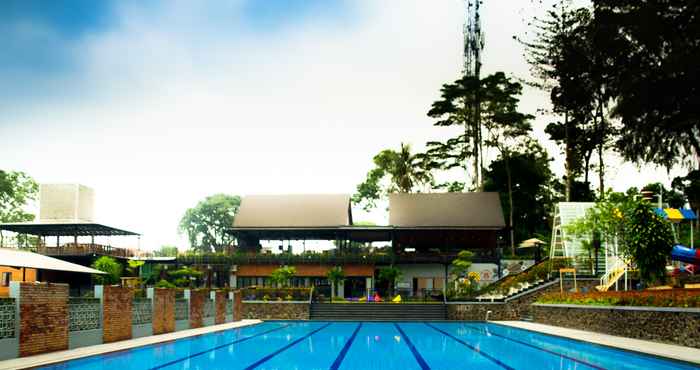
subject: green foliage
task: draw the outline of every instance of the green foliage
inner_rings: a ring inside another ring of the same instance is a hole
[[[609,125],[607,117],[607,107],[611,97],[606,85],[605,77],[607,73],[606,57],[598,52],[594,41],[596,34],[593,25],[593,15],[588,8],[574,8],[570,0],[559,0],[549,9],[544,17],[537,17],[532,20],[531,40],[519,39],[526,49],[526,58],[536,79],[531,84],[549,93],[553,112],[562,118],[549,124],[545,130],[553,141],[562,146],[565,159],[565,198],[569,201],[575,200],[572,193],[574,181],[583,173],[584,177],[583,183],[588,185],[593,152],[598,151],[600,190],[604,191],[604,152],[614,131]]]
[[[299,301],[308,301],[311,293],[311,288],[244,288],[242,291],[242,296],[244,300],[276,300],[280,299],[290,301],[288,300]]]
[[[459,135],[442,142],[433,141],[427,143],[428,149],[425,156],[429,168],[447,170],[454,168],[468,169],[468,160],[472,160],[472,167],[476,169],[483,166],[483,158],[480,154],[483,145],[497,149],[501,155],[508,156],[508,148],[524,137],[531,129],[529,122],[534,116],[523,114],[518,111],[519,96],[522,91],[522,86],[508,78],[503,72],[498,72],[481,79],[469,76],[465,76],[450,84],[443,85],[440,100],[433,103],[427,115],[438,120],[434,126],[462,126],[466,129]],[[461,183],[452,183],[437,184],[437,188],[460,189]],[[476,123],[474,109],[479,101],[479,124]],[[482,188],[483,184],[478,181],[474,184],[476,188]]]
[[[651,183],[644,186],[641,190],[644,191],[650,191],[654,193],[653,199],[649,200],[652,205],[656,206],[658,205],[657,200],[659,195],[662,195],[662,199],[663,203],[667,203],[671,208],[681,208],[685,205],[686,201],[685,196],[683,192],[673,189],[667,189],[663,184],[656,182],[658,183]]]
[[[389,284],[392,295],[395,288],[396,282],[401,278],[402,274],[401,270],[396,267],[392,266],[384,267],[379,269],[377,277],[378,280],[385,282]]]
[[[157,288],[176,288],[176,285],[172,283],[167,281],[167,280],[162,279],[156,283],[155,286]]]
[[[94,274],[93,277],[96,284],[103,285],[110,285],[119,284],[122,273],[123,266],[112,257],[103,256],[95,260],[91,266],[93,268],[97,270],[107,273],[103,275]]]
[[[342,269],[342,267],[338,266],[336,266],[332,268],[327,272],[327,278],[331,283],[335,284],[340,282],[344,280],[345,279],[345,275]]]
[[[693,210],[696,210],[700,209],[700,170],[694,170],[689,172],[686,176],[673,178],[672,187],[676,190],[684,194],[690,205]]]
[[[154,251],[154,256],[157,257],[177,257],[178,253],[178,249],[176,246],[164,245],[162,246],[161,246],[159,250]]]
[[[463,250],[458,253],[457,258],[454,259],[451,264],[452,266],[452,272],[458,277],[463,277],[467,274],[469,269],[472,264],[472,259],[474,255],[471,251]]]
[[[667,291],[616,292],[565,293],[566,294],[555,293],[545,294],[537,298],[537,303],[552,304],[572,304],[596,306],[630,306],[653,307],[671,307],[694,308],[700,308],[700,291],[674,289]]]
[[[655,213],[652,207],[647,201],[639,199],[633,194],[625,195],[617,193],[612,193],[588,210],[585,216],[573,222],[567,226],[567,232],[578,237],[587,238],[590,243],[594,236],[599,236],[602,242],[613,243],[615,240],[618,244],[618,249],[626,259],[635,264],[639,270],[643,280],[648,283],[663,281],[665,277],[665,266],[673,244],[673,236],[670,224]]]
[[[595,46],[606,58],[608,75],[605,81],[617,102],[613,114],[620,119],[622,127],[616,145],[626,160],[651,162],[669,167],[678,163],[691,161],[695,153],[700,153],[698,131],[700,120],[700,112],[697,108],[700,97],[700,76],[696,62],[700,59],[700,34],[697,21],[700,17],[700,4],[696,1],[596,0],[594,4],[595,16]]]
[[[560,268],[567,268],[572,266],[572,261],[569,259],[559,258],[544,261],[529,268],[525,271],[514,275],[510,275],[500,280],[481,289],[478,293],[483,294],[491,292],[498,292],[505,295],[511,288],[516,287],[523,283],[533,283],[539,280],[547,280],[552,273],[557,274]]]
[[[128,260],[127,263],[127,267],[126,269],[129,275],[133,277],[138,277],[139,275],[139,271],[140,267],[144,265],[146,261]]]
[[[670,224],[657,215],[649,205],[645,203],[639,203],[633,210],[630,216],[631,227],[627,242],[627,248],[632,256],[635,263],[639,270],[642,280],[651,284],[658,282],[663,283],[666,277],[665,269],[673,244],[673,237]]]
[[[180,231],[186,233],[192,249],[197,252],[223,252],[233,241],[231,235],[227,233],[228,228],[232,227],[235,215],[240,205],[241,197],[222,194],[218,194],[208,197],[201,201],[193,208],[187,210],[181,220],[179,227]]]
[[[194,287],[198,279],[201,279],[204,273],[188,267],[184,267],[177,270],[169,271],[167,273],[169,279],[175,286],[180,287]]]
[[[554,203],[559,195],[553,190],[555,182],[550,166],[551,159],[543,147],[532,140],[527,143],[519,145],[513,148],[506,160],[502,155],[490,163],[489,167],[484,173],[485,181],[484,190],[498,192],[501,197],[501,203],[504,214],[509,215],[511,211],[510,203],[508,199],[508,168],[510,168],[512,187],[514,240],[521,241],[537,235],[544,235],[549,234],[551,225],[551,215]]]
[[[292,278],[296,275],[296,271],[295,267],[291,266],[284,266],[274,270],[271,274],[269,278],[271,282],[275,283],[283,287],[288,287]]]
[[[423,157],[411,153],[410,145],[402,143],[399,152],[389,149],[383,150],[373,158],[375,167],[369,171],[365,180],[357,186],[357,193],[353,195],[353,203],[362,204],[365,211],[376,207],[376,202],[390,193],[410,193],[431,182],[433,177],[426,168]]]
[[[31,177],[22,172],[0,170],[0,222],[20,222],[31,221],[34,219],[34,215],[24,211],[24,208],[30,201],[35,200],[38,193],[38,185]]]
[[[332,291],[331,294],[331,301],[333,301],[336,294],[336,288],[337,284],[345,279],[345,275],[341,266],[336,266],[328,270],[327,278],[331,284]]]

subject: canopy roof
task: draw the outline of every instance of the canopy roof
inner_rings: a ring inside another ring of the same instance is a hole
[[[675,222],[679,222],[685,220],[695,220],[698,218],[695,214],[692,209],[688,209],[680,208],[682,209],[668,208],[655,208],[655,212],[661,217],[669,220]]]
[[[350,208],[350,196],[346,194],[309,194],[307,195],[250,195],[243,198],[239,209],[234,221],[234,229],[258,228],[334,228],[352,225],[352,218]]]
[[[494,192],[473,192],[469,193],[429,193],[407,194],[389,194],[389,225],[400,228],[465,229],[503,229],[505,225],[499,194]]]
[[[42,223],[27,222],[23,223],[0,223],[0,230],[5,230],[23,234],[28,234],[40,236],[115,236],[139,235],[141,234],[96,223],[80,222],[56,222]]]
[[[62,271],[95,274],[104,274],[104,272],[69,262],[31,252],[4,248],[0,248],[0,265],[17,268],[31,268],[47,270]]]

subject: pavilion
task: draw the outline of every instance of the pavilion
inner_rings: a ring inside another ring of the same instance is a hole
[[[325,285],[325,273],[334,266],[341,265],[346,275],[345,287],[339,288],[340,295],[357,296],[375,288],[376,269],[384,265],[393,265],[402,270],[403,277],[398,286],[414,296],[426,290],[445,288],[450,264],[460,250],[469,249],[476,253],[475,262],[488,262],[498,264],[500,255],[498,247],[499,233],[505,226],[500,200],[497,193],[426,193],[422,194],[391,194],[389,198],[389,226],[362,226],[353,224],[350,196],[346,194],[268,195],[253,195],[244,197],[230,232],[238,239],[238,250],[247,254],[232,270],[231,285],[238,287],[266,285],[269,274],[280,265],[294,265],[297,271],[294,286]],[[335,242],[336,248],[330,256],[321,259],[287,254],[272,255],[261,254],[261,240],[299,241],[314,240],[329,240]],[[365,254],[350,250],[354,243],[387,242],[391,247],[388,253]]]

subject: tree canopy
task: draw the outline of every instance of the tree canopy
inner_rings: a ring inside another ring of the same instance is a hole
[[[692,155],[700,153],[699,129],[700,119],[700,75],[697,63],[700,57],[700,4],[696,1],[674,0],[665,1],[648,0],[594,0],[595,46],[605,58],[610,74],[606,81],[615,99],[614,116],[620,119],[622,126],[616,145],[625,158],[632,161],[654,163],[670,167],[675,164],[688,162]]]
[[[363,205],[365,211],[376,207],[376,202],[385,197],[389,193],[411,193],[432,182],[432,176],[424,163],[424,158],[411,152],[410,145],[402,143],[399,151],[388,149],[382,151],[373,158],[374,168],[369,171],[365,180],[357,186],[357,192],[352,196],[353,203]]]
[[[36,199],[38,192],[38,184],[29,176],[23,172],[0,170],[0,222],[22,222],[34,220],[34,215],[25,211],[24,208],[29,202]]]
[[[197,252],[207,253],[212,251],[220,253],[233,242],[232,236],[227,233],[227,229],[233,226],[234,219],[242,199],[238,196],[222,194],[217,194],[208,197],[201,201],[193,208],[187,210],[181,220],[179,228],[181,232],[186,233],[192,249]]]

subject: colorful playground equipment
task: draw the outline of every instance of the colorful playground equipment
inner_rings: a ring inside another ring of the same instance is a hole
[[[673,247],[671,254],[671,260],[679,261],[695,265],[700,264],[700,249],[695,249],[686,247],[679,244]]]

